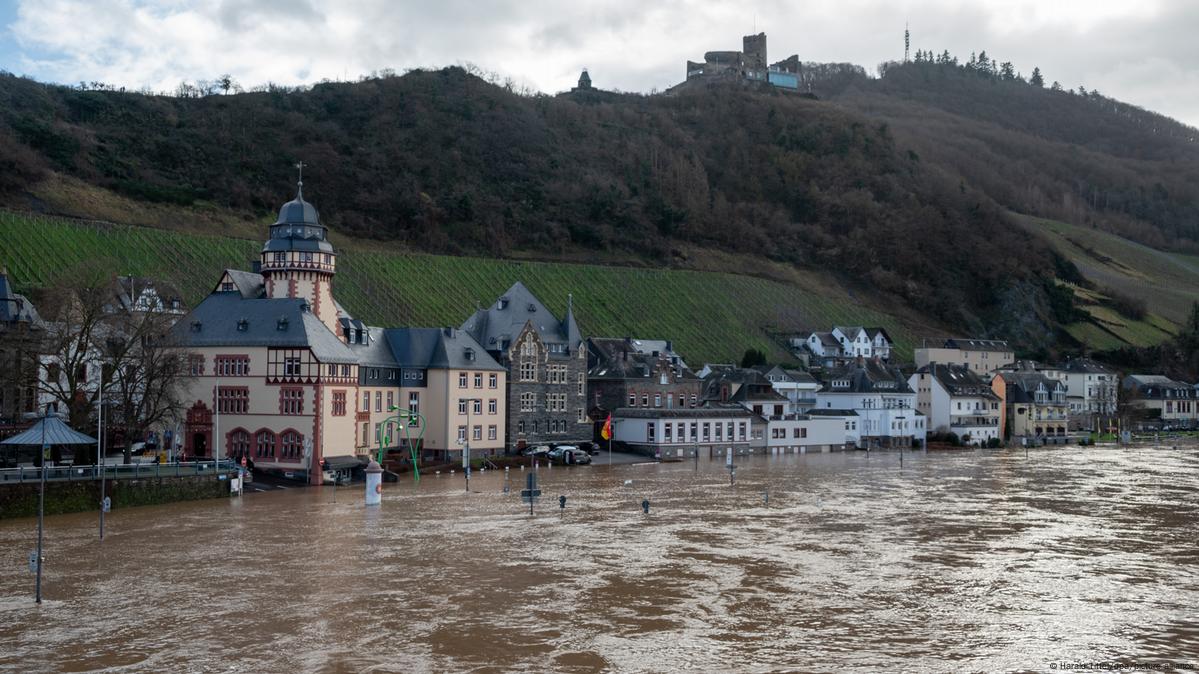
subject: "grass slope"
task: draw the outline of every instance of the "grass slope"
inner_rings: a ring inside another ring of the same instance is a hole
[[[1075,265],[1097,288],[1091,290],[1073,287],[1077,299],[1090,316],[1090,321],[1072,324],[1065,329],[1074,337],[1095,349],[1110,349],[1126,345],[1145,346],[1159,343],[1172,337],[1189,312],[1192,303],[1199,300],[1199,258],[1154,249],[1107,232],[1058,221],[1016,215],[1026,228],[1040,235]],[[1149,313],[1143,320],[1132,320],[1103,305],[1107,289],[1144,301]]]
[[[560,316],[573,293],[575,313],[584,334],[673,339],[678,350],[693,363],[737,360],[747,348],[760,348],[778,359],[785,355],[776,336],[782,332],[841,324],[883,326],[896,341],[900,358],[910,358],[915,335],[894,316],[860,306],[845,291],[835,288],[813,289],[771,280],[717,272],[645,269],[562,263],[532,262],[392,252],[381,246],[367,248],[359,242],[341,250],[335,293],[347,310],[374,325],[461,325],[478,303],[489,304],[515,281],[522,281]],[[260,250],[261,241],[0,212],[0,257],[18,288],[47,287],[72,266],[90,258],[112,259],[115,273],[142,275],[172,282],[193,304],[210,291],[223,267],[247,269]]]

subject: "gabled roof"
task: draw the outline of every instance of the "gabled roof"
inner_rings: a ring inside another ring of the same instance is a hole
[[[842,343],[834,337],[831,332],[811,331],[805,339],[805,341],[809,341],[812,336],[816,336],[823,346],[840,348]]]
[[[1155,388],[1161,390],[1171,389],[1176,390],[1189,389],[1194,388],[1189,384],[1182,382],[1160,375],[1131,374],[1125,377],[1124,384],[1124,388],[1134,388],[1138,389]]]
[[[310,311],[305,300],[288,298],[262,299],[243,299],[239,293],[218,293],[210,295],[171,328],[171,334],[185,347],[244,346],[309,348],[321,362],[350,363],[357,361],[349,348]]]
[[[864,332],[864,328],[860,326],[833,326],[833,331],[839,331],[849,339],[855,341],[859,334],[860,333]]]
[[[865,329],[870,340],[873,341],[880,333],[888,344],[893,343],[893,341],[885,329],[881,327],[867,327]]]
[[[568,310],[568,321],[559,321],[521,282],[517,282],[488,308],[478,310],[462,324],[461,328],[487,349],[494,351],[503,350],[505,342],[510,342],[518,336],[529,323],[545,343],[565,343],[571,351],[580,345],[578,326],[574,322],[572,309]]]
[[[866,360],[861,364],[853,363],[829,369],[820,374],[821,393],[871,393],[875,392],[907,394],[914,393],[898,368],[890,368],[873,360]],[[848,386],[834,386],[833,382],[848,382]]]
[[[930,374],[946,391],[951,397],[974,397],[998,400],[999,396],[995,394],[989,383],[971,369],[958,365],[934,363],[917,369],[917,374]]]
[[[1065,391],[1065,386],[1060,381],[1051,379],[1036,371],[1028,370],[1021,370],[1017,371],[1003,371],[999,372],[1006,385],[1006,399],[1008,403],[1035,402],[1034,394],[1038,387],[1043,386],[1047,392],[1052,393],[1057,387]]]
[[[41,320],[33,304],[23,295],[13,292],[8,278],[7,271],[0,272],[0,321],[5,323],[26,322],[37,325]]]
[[[587,340],[590,365],[587,378],[615,380],[651,377],[656,368],[666,366],[674,369],[674,376],[683,380],[696,380],[696,376],[674,352],[669,350],[669,342],[662,340],[637,340],[629,338],[593,338]],[[656,345],[662,348],[650,349]]]
[[[1089,358],[1083,357],[1068,360],[1066,364],[1061,368],[1067,372],[1075,373],[1098,374],[1115,374],[1112,370],[1100,364]]]
[[[262,274],[232,269],[227,269],[223,272],[228,276],[243,299],[257,299],[265,297],[265,288],[264,279]],[[220,280],[217,285],[212,292],[220,292]]]
[[[460,369],[502,371],[506,370],[464,330],[445,328],[397,328],[384,330],[384,336],[396,363],[403,367],[431,369]]]
[[[963,338],[950,338],[945,340],[944,347],[947,348],[971,351],[1001,351],[1008,352],[1012,350],[1006,341],[1002,340],[994,340]]]

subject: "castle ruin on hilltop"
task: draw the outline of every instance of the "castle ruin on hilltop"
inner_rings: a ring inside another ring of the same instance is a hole
[[[765,32],[743,37],[743,49],[739,51],[710,51],[705,53],[703,62],[687,61],[686,80],[722,78],[763,82],[787,90],[797,91],[799,87],[799,60],[797,54],[768,66],[767,51],[767,38]]]

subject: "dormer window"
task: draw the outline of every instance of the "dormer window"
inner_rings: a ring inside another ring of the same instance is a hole
[[[475,351],[471,348],[466,348],[465,351],[465,356],[468,361],[475,361]]]
[[[503,310],[507,308],[509,301],[507,297],[502,297],[498,300],[497,307],[499,310]]]
[[[300,309],[302,313],[308,313],[310,310],[310,305],[306,300],[301,302]]]
[[[193,332],[200,332],[202,328],[202,324],[201,321],[193,321],[191,324],[191,328]]]
[[[277,322],[277,331],[286,331],[288,328],[288,319],[285,317],[280,317]]]
[[[243,332],[247,331],[248,327],[248,322],[244,317],[237,322],[237,329],[239,332]]]
[[[223,282],[221,288],[222,292],[233,292],[235,289],[234,283],[230,282]]]
[[[532,303],[528,303],[527,308],[528,312],[532,313],[536,311],[536,306]]]

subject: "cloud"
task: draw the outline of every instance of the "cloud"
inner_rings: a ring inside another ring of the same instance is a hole
[[[589,67],[596,86],[631,91],[663,90],[684,78],[684,63],[710,50],[740,48],[742,34],[767,31],[771,57],[779,59],[796,52],[802,60],[854,62],[872,71],[879,62],[902,58],[904,24],[911,28],[913,49],[947,50],[962,57],[984,49],[1027,74],[1039,65],[1048,80],[1100,89],[1104,93],[1199,125],[1199,89],[1192,66],[1199,54],[1193,28],[1199,24],[1199,6],[1153,0],[1131,3],[1100,0],[979,0],[969,3],[947,0],[811,0],[805,3],[765,0],[749,5],[688,0],[624,0],[559,2],[551,0],[400,2],[379,0],[20,0],[9,32],[16,41],[16,59],[0,67],[51,82],[101,81],[120,86],[170,92],[179,82],[213,78],[227,71],[246,86],[265,83],[302,84],[327,79],[352,79],[375,70],[441,66],[470,62],[547,93],[571,87],[583,66]]]

